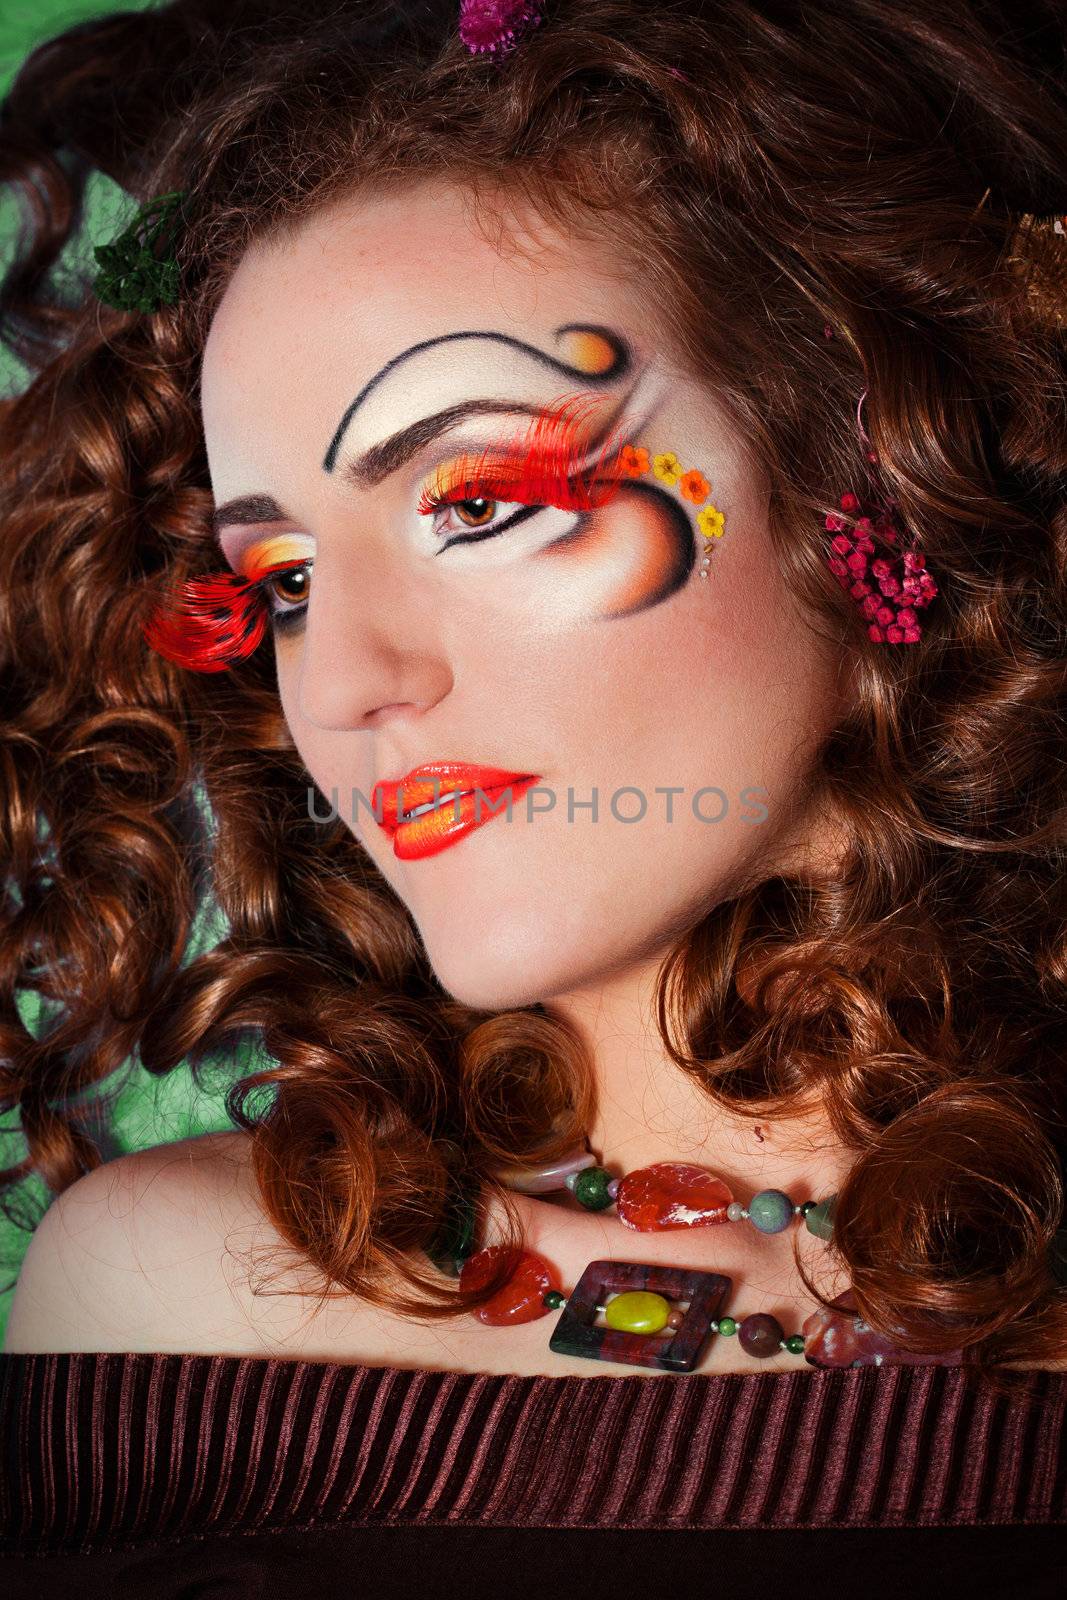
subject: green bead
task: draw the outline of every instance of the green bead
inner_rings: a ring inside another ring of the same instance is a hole
[[[444,1220],[438,1233],[425,1251],[433,1264],[445,1275],[458,1276],[464,1262],[473,1252],[477,1220],[474,1198],[453,1181],[445,1211]]]
[[[735,1319],[728,1316],[719,1319],[718,1328],[718,1332],[723,1335],[730,1336],[736,1334],[737,1324]]]
[[[613,1203],[607,1187],[611,1180],[611,1173],[602,1168],[593,1166],[585,1168],[578,1173],[573,1190],[575,1197],[584,1208],[594,1212],[604,1209]]]
[[[833,1231],[833,1214],[837,1195],[832,1195],[806,1212],[804,1220],[807,1230],[816,1237],[826,1240],[832,1239]]]
[[[787,1350],[791,1353],[799,1355],[803,1354],[805,1350],[805,1340],[803,1336],[799,1334],[795,1334],[787,1337],[786,1343]]]
[[[767,1234],[781,1233],[791,1222],[794,1214],[792,1202],[786,1192],[776,1189],[765,1189],[753,1196],[748,1205],[749,1220],[758,1231]]]
[[[559,1290],[548,1290],[543,1297],[542,1304],[551,1309],[557,1309],[564,1304],[565,1297]]]
[[[608,1326],[614,1329],[643,1334],[656,1333],[666,1326],[672,1308],[664,1296],[649,1291],[628,1291],[616,1295],[608,1304],[605,1311],[605,1320]]]

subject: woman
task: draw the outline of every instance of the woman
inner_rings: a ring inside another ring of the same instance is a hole
[[[520,1594],[565,1552],[604,1583],[816,1576],[826,1558],[863,1558],[866,1587],[972,1575],[986,1593],[1053,1593],[1052,1535],[1061,1521],[1067,1306],[1055,1236],[1062,1219],[1064,342],[1056,272],[1067,121],[1062,39],[1050,7],[1021,29],[977,3],[765,5],[340,6],[320,20],[284,4],[239,6],[223,23],[183,2],[75,29],[30,60],[8,103],[7,168],[35,202],[38,224],[4,291],[12,347],[41,370],[8,412],[4,552],[12,873],[20,899],[4,948],[9,979],[63,992],[64,1020],[42,1048],[11,1023],[8,1100],[54,1196],[22,1268],[3,1356],[15,1580],[114,1584],[132,1568],[159,1592],[293,1556],[287,1588],[308,1594],[382,1562],[366,1593],[435,1592],[451,1571]],[[72,1101],[135,1049],[153,1074],[253,1037],[266,1058],[228,1097],[235,1130],[101,1163]],[[91,164],[146,202],[132,231],[101,257],[96,299],[63,308],[41,294]],[[210,884],[230,923],[219,947],[182,967],[190,916]]]

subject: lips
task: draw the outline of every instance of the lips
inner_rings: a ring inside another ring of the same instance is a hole
[[[443,760],[420,765],[398,780],[382,780],[374,786],[371,803],[376,816],[380,801],[382,812],[381,826],[393,842],[394,854],[401,859],[417,859],[438,853],[498,815],[508,815],[508,789],[512,806],[540,776],[495,767]],[[411,812],[425,805],[432,808],[413,818]]]

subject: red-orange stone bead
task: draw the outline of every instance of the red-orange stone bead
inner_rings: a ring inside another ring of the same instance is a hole
[[[726,1183],[705,1168],[688,1163],[668,1162],[655,1164],[629,1173],[619,1180],[616,1195],[616,1209],[623,1224],[640,1231],[649,1231],[719,1224],[727,1221],[726,1210],[734,1198]]]
[[[504,1326],[528,1322],[549,1314],[552,1308],[543,1305],[543,1297],[548,1290],[561,1288],[547,1260],[534,1252],[522,1250],[514,1254],[515,1268],[507,1284],[471,1314],[488,1325]],[[467,1258],[459,1274],[459,1286],[465,1291],[481,1287],[489,1281],[499,1262],[507,1252],[503,1245],[489,1246]]]
[[[802,1324],[806,1361],[813,1365],[832,1368],[891,1365],[954,1365],[963,1362],[963,1350],[959,1349],[928,1355],[913,1355],[897,1349],[888,1337],[877,1332],[853,1309],[819,1307]]]

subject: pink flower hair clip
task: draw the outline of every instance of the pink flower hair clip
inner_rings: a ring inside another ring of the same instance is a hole
[[[840,510],[857,520],[852,530],[838,512],[825,516],[825,529],[833,535],[827,555],[829,568],[868,624],[868,636],[874,643],[918,643],[923,633],[918,612],[930,605],[940,592],[937,582],[926,566],[926,558],[917,541],[908,537],[899,520],[899,506],[895,497],[882,497],[872,487],[867,504],[850,490],[839,498]],[[879,457],[863,425],[863,408],[868,390],[864,388],[856,408],[857,429],[872,473],[879,468]],[[825,323],[822,336],[830,340],[836,336],[833,327]],[[877,537],[885,547],[880,555],[874,541]]]
[[[926,569],[924,553],[914,545],[905,549],[899,528],[894,525],[895,500],[864,507],[855,493],[848,492],[840,497],[841,510],[851,516],[862,512],[851,532],[839,514],[829,514],[824,527],[835,535],[831,542],[830,568],[868,623],[868,637],[878,643],[917,643],[922,635],[918,611],[928,606],[938,593],[937,583]],[[888,555],[878,556],[873,538],[876,533],[890,548]]]
[[[512,50],[526,31],[540,24],[542,15],[540,7],[529,0],[461,0],[459,23],[460,38],[471,54],[487,53],[498,59]]]

